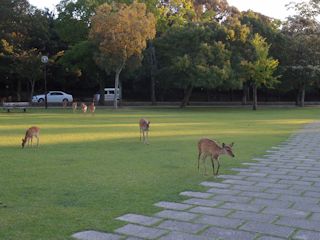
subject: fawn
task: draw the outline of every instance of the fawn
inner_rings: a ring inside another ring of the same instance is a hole
[[[86,113],[87,111],[87,105],[83,103],[81,103],[81,108],[83,113]]]
[[[73,102],[72,104],[72,108],[73,112],[76,112],[78,105],[78,103],[77,102]]]
[[[24,148],[26,142],[27,142],[29,147],[30,142],[31,140],[31,147],[32,145],[33,137],[36,137],[37,139],[37,148],[39,144],[39,138],[40,128],[34,126],[27,129],[25,136],[22,140],[22,148]]]
[[[142,118],[142,120],[141,118],[139,122],[140,132],[140,141],[142,140],[141,137],[142,134],[143,136],[143,143],[149,144],[148,143],[148,135],[150,123],[151,122],[147,120]]]
[[[202,155],[202,160],[204,163],[205,173],[206,175],[206,171],[205,160],[207,156],[211,156],[211,160],[213,169],[213,175],[219,175],[218,174],[220,166],[219,158],[221,154],[222,155],[225,154],[231,157],[235,157],[232,150],[234,143],[232,143],[229,145],[227,145],[223,143],[221,148],[215,141],[205,138],[199,139],[198,146],[199,153],[198,158],[198,172],[199,170],[199,166],[200,158]],[[215,174],[214,169],[214,161],[217,161],[218,167],[217,165],[217,170],[216,174]]]
[[[96,106],[95,108],[95,106],[94,102],[92,102],[89,107],[89,109],[92,115],[94,114]]]

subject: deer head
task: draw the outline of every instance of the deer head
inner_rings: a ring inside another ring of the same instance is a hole
[[[234,144],[233,141],[232,143],[228,145],[224,143],[222,145],[223,150],[224,148],[225,154],[226,154],[232,157],[236,157],[235,156],[233,152],[232,148]]]

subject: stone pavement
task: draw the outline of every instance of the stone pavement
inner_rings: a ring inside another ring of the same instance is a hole
[[[269,151],[264,157],[256,159],[255,163],[247,163],[248,168],[232,169],[239,173],[235,175],[221,175],[222,182],[204,182],[200,183],[209,189],[205,192],[186,191],[179,194],[190,197],[181,203],[167,202],[161,202],[154,204],[164,209],[152,216],[146,216],[134,214],[127,214],[116,218],[129,224],[115,230],[115,233],[108,233],[93,231],[85,231],[72,234],[73,238],[83,240],[113,240],[124,239],[128,240],[149,239],[172,240],[213,240],[217,239],[234,240],[278,240],[282,239],[307,240],[320,240],[320,123],[316,122],[306,126],[306,127],[290,137],[287,141]]]

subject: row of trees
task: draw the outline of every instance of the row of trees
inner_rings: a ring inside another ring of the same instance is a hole
[[[257,89],[261,87],[280,88],[284,90],[297,90],[297,104],[304,106],[305,89],[310,86],[316,87],[320,76],[320,25],[318,19],[320,12],[320,0],[315,0],[299,3],[292,3],[288,7],[294,8],[297,14],[290,17],[284,22],[251,11],[239,12],[235,7],[229,6],[226,0],[141,0],[140,2],[95,0],[62,0],[57,6],[57,14],[37,9],[29,5],[28,0],[4,0],[0,8],[0,85],[14,87],[19,101],[23,90],[29,92],[29,97],[33,95],[36,84],[42,79],[44,69],[39,58],[43,55],[49,55],[50,59],[48,70],[50,81],[70,89],[79,87],[87,89],[97,85],[103,97],[104,87],[112,81],[115,87],[125,88],[125,84],[130,84],[139,93],[147,88],[152,102],[156,103],[157,92],[164,92],[169,88],[183,89],[184,95],[180,107],[188,104],[194,88],[215,89],[243,89],[243,103],[247,102],[249,89],[252,89],[253,109],[257,109]],[[104,104],[102,96],[99,103]],[[117,109],[117,101],[113,103]]]

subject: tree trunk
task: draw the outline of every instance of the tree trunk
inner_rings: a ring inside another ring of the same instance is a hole
[[[116,70],[115,77],[115,87],[114,102],[114,108],[117,109],[118,109],[118,93],[117,89],[119,88],[119,77],[123,67],[123,65],[121,66]]]
[[[242,100],[242,105],[246,105],[248,100],[248,87],[247,83],[244,83],[243,85],[243,89],[242,93],[243,91]]]
[[[30,97],[29,102],[31,103],[32,102],[32,98],[34,94],[35,82],[36,81],[32,80],[30,82],[31,89],[30,90]]]
[[[305,86],[302,86],[300,90],[300,107],[304,107],[305,105]]]
[[[21,91],[22,87],[21,86],[22,84],[20,79],[18,79],[17,84],[17,101],[21,101]]]
[[[186,90],[185,95],[184,93],[184,98],[181,103],[180,106],[182,108],[186,106],[189,102],[192,92],[193,88],[194,87],[190,85]]]
[[[151,86],[151,99],[152,105],[156,105],[156,97],[155,86],[156,88],[155,76],[157,69],[157,61],[155,51],[155,49],[151,40],[149,43],[150,52],[149,50],[150,56],[150,61],[151,67],[150,72]]]
[[[100,79],[99,80],[99,94],[100,96],[99,101],[99,105],[105,105],[105,89],[104,91],[105,85],[104,80]]]
[[[253,91],[253,110],[257,110],[257,88],[256,84],[253,84],[253,89],[252,87]]]

